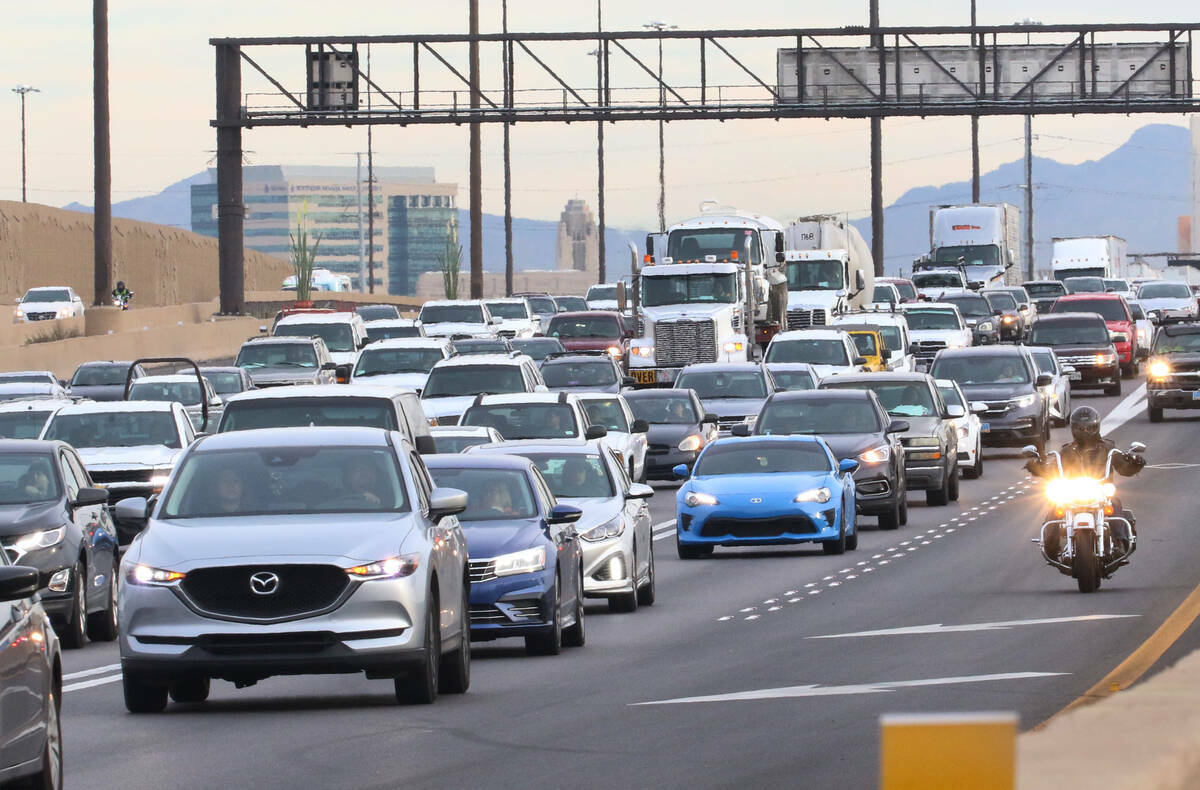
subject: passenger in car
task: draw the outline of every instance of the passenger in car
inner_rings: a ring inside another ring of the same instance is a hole
[[[359,458],[351,461],[343,471],[343,479],[348,497],[356,496],[364,500],[373,507],[381,506],[383,499],[379,491],[379,475],[375,465],[366,459]]]

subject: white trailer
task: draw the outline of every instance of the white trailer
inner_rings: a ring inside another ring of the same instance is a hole
[[[874,280],[874,263],[868,246],[857,229],[838,217],[829,215],[799,217],[787,226],[785,233],[785,271],[788,293],[786,329],[791,330],[830,324],[833,316],[864,308],[872,301]]]
[[[930,210],[930,257],[933,263],[954,264],[961,260],[970,287],[974,289],[998,285],[1019,285],[1022,278],[1019,211],[1015,206],[1006,203],[932,206]]]
[[[1088,276],[1107,278],[1121,278],[1127,276],[1128,260],[1126,241],[1122,238],[1111,235],[1080,237],[1057,237],[1052,239],[1051,265],[1054,279],[1061,280],[1067,277]]]

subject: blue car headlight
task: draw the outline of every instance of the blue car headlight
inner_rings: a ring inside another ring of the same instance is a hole
[[[712,495],[701,492],[689,491],[684,497],[684,504],[690,507],[703,506],[714,506],[720,504],[718,499]]]
[[[794,502],[799,503],[813,502],[818,503],[826,503],[831,499],[832,493],[828,487],[820,487],[802,492],[795,497]]]
[[[539,571],[546,567],[546,554],[544,546],[529,549],[496,557],[494,573],[498,576],[506,576]]]

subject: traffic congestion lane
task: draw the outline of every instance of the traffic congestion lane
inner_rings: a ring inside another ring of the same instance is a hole
[[[813,640],[804,637],[903,625],[985,623],[1094,613],[1085,602],[1115,598],[1178,598],[1177,591],[1149,583],[1162,559],[1145,550],[1096,596],[1080,596],[1068,579],[1039,564],[1028,540],[1042,505],[1030,494],[999,505],[986,502],[1019,480],[1019,458],[995,459],[991,453],[986,479],[964,485],[961,507],[913,508],[910,526],[891,533],[864,530],[859,550],[838,558],[802,551],[720,551],[712,561],[679,562],[670,538],[658,541],[659,603],[634,615],[611,615],[589,606],[589,645],[557,659],[527,659],[515,648],[478,646],[473,690],[464,699],[444,698],[431,709],[396,709],[384,684],[355,677],[274,679],[242,692],[218,683],[209,705],[174,708],[164,717],[125,716],[117,683],[67,694],[68,770],[92,783],[145,777],[145,784],[201,777],[277,785],[303,777],[329,787],[404,780],[419,786],[443,777],[508,786],[599,774],[626,783],[651,779],[670,786],[752,780],[768,785],[794,781],[797,764],[816,787],[851,778],[850,787],[873,783],[874,715],[899,698],[926,709],[1005,707],[1052,712],[1044,684],[1065,698],[1086,685],[1083,672],[885,691],[863,691],[860,684],[1013,674],[1003,656],[1027,656],[1030,665],[1059,666],[1064,651],[1101,674],[1110,655],[1119,654],[1162,614],[1149,604],[1139,618],[1008,628],[1004,631]],[[629,708],[629,703],[796,685],[842,686],[817,701],[807,698]],[[840,574],[887,548],[957,517],[969,526],[909,544],[899,559],[877,558],[874,573]],[[214,767],[202,755],[240,755],[251,736],[273,755],[268,766],[248,757]],[[812,583],[799,602],[770,612],[769,598]],[[106,767],[94,756],[128,751],[135,742],[135,763]],[[673,515],[666,487],[651,501],[656,524]],[[1128,495],[1143,524],[1165,516]],[[69,672],[78,655],[116,654],[95,646],[67,657]],[[762,605],[768,610],[752,621],[742,608]],[[1137,431],[1152,447],[1170,440]],[[161,754],[171,754],[170,768],[160,764]]]

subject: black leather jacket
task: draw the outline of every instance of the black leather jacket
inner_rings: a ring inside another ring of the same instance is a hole
[[[1104,477],[1106,464],[1109,452],[1116,447],[1114,442],[1104,439],[1082,443],[1074,442],[1063,445],[1060,451],[1063,472],[1066,477],[1087,477],[1099,479]],[[1124,476],[1134,476],[1145,466],[1145,460],[1140,455],[1118,451],[1113,458],[1113,471]],[[1031,474],[1041,477],[1058,477],[1058,467],[1053,458],[1047,458],[1042,460],[1032,459],[1026,464],[1026,468]]]

